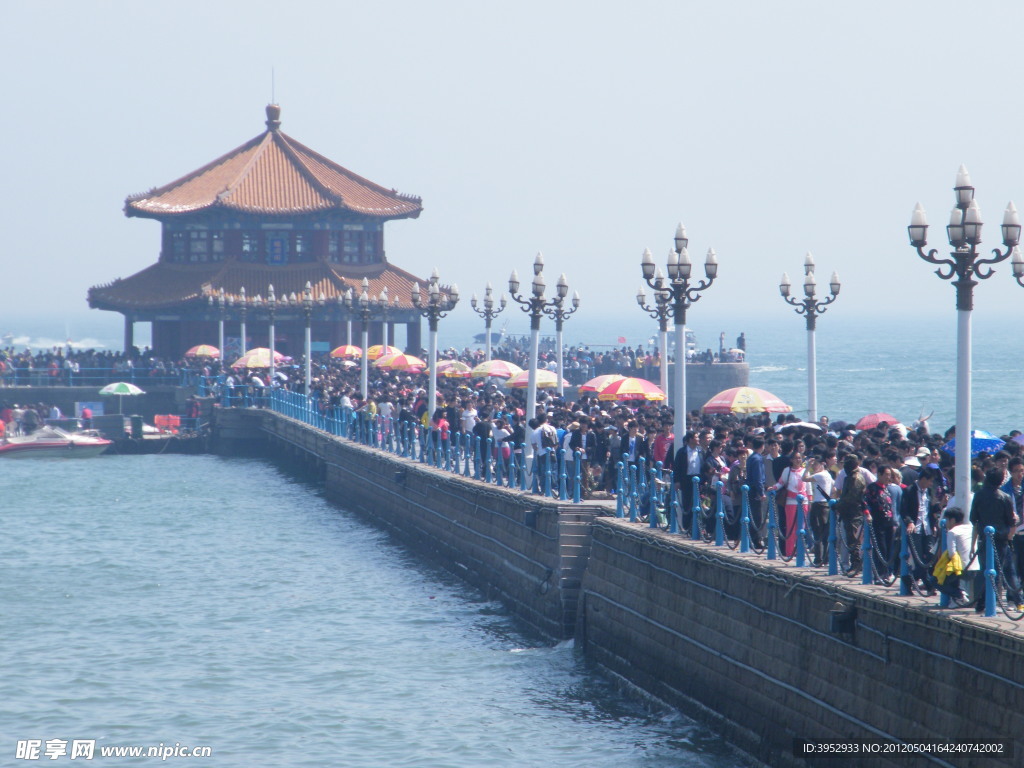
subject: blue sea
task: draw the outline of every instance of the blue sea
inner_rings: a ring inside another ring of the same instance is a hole
[[[818,414],[850,422],[872,412],[889,412],[907,425],[927,415],[932,432],[943,432],[955,423],[956,355],[956,314],[953,310],[929,316],[892,316],[880,314],[855,320],[827,314],[820,318],[816,334]],[[739,314],[724,321],[693,311],[691,327],[696,333],[699,348],[718,348],[721,333],[731,348],[741,332],[746,336],[751,385],[771,391],[792,406],[797,415],[807,415],[807,335],[803,319],[792,314],[765,313],[765,317]],[[1000,434],[1024,427],[1024,386],[1014,348],[1018,319],[975,311],[973,338],[973,428]],[[66,320],[50,318],[16,318],[0,316],[0,334],[11,333],[19,349],[27,345],[39,350],[71,340],[78,347],[98,346],[118,350],[121,346],[121,317],[110,313],[93,312]],[[623,316],[582,312],[565,323],[564,341],[568,344],[585,344],[605,350],[627,343],[632,347],[656,344],[657,325],[638,311]],[[482,321],[464,311],[440,322],[439,347],[471,347],[474,335],[483,332]],[[508,310],[493,323],[495,332],[507,324],[509,334],[529,334],[528,322],[523,313]],[[148,342],[148,326],[139,323],[136,334],[137,344]],[[541,333],[552,334],[551,322],[545,321]]]
[[[753,764],[711,731],[655,703],[625,697],[580,658],[570,643],[553,644],[524,632],[501,608],[447,573],[426,565],[362,519],[326,502],[316,489],[259,460],[162,455],[6,462],[3,467],[4,535],[0,539],[0,670],[0,765],[39,764],[17,759],[19,743],[39,742],[44,764],[64,765],[76,741],[94,745],[90,766],[188,764],[232,768],[414,767],[419,768],[726,768]],[[103,758],[101,747],[210,747],[210,758]],[[47,742],[54,742],[55,761],[45,757]]]

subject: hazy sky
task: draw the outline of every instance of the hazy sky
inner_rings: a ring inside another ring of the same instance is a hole
[[[905,228],[917,200],[929,211],[934,244],[942,246],[957,166],[968,164],[986,224],[985,246],[995,247],[1003,208],[1011,198],[1024,210],[1024,158],[1017,137],[1022,121],[1020,34],[1024,4],[928,2],[635,2],[623,5],[582,2],[218,2],[13,2],[5,4],[2,192],[5,241],[0,327],[27,313],[84,311],[87,287],[136,272],[157,260],[159,224],[122,215],[124,197],[175,180],[263,131],[273,69],[284,132],[363,176],[424,199],[421,218],[387,225],[386,244],[390,261],[425,276],[436,264],[444,281],[455,280],[466,298],[490,281],[502,291],[513,266],[525,276],[537,250],[545,252],[549,285],[564,271],[584,302],[579,318],[633,313],[645,245],[663,262],[678,220],[686,224],[695,261],[712,245],[720,261],[720,279],[690,313],[721,317],[761,312],[777,318],[791,312],[777,295],[782,271],[798,279],[805,251],[815,253],[821,284],[837,268],[844,288],[830,315],[854,323],[866,313],[954,314],[954,292],[909,248]],[[1024,297],[1006,265],[978,290],[978,312],[1014,314]]]

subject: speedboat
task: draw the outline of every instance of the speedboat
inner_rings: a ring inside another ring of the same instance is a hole
[[[83,458],[96,456],[104,452],[113,442],[91,433],[70,433],[54,426],[43,426],[28,436],[12,436],[0,442],[0,457],[15,458],[36,457]]]

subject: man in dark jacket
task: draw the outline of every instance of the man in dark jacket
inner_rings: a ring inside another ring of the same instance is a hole
[[[972,546],[977,548],[980,566],[975,583],[975,612],[983,612],[985,605],[985,589],[986,571],[992,566],[987,561],[987,550],[984,529],[990,525],[996,531],[993,538],[997,573],[1000,565],[1005,580],[1007,600],[1018,610],[1024,611],[1024,605],[1013,559],[1010,555],[1009,541],[1018,523],[1012,498],[1000,489],[1004,476],[1003,470],[997,467],[986,472],[984,485],[974,496],[971,507],[970,520],[974,527]]]

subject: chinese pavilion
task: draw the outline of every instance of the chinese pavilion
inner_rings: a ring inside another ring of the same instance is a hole
[[[280,131],[280,106],[268,105],[265,132],[201,168],[165,186],[126,199],[126,216],[157,219],[163,225],[159,262],[127,278],[89,289],[89,307],[122,313],[126,351],[132,348],[134,322],[152,322],[152,346],[157,355],[176,358],[192,345],[216,343],[221,321],[229,338],[245,332],[244,347],[267,346],[273,316],[276,349],[296,357],[302,353],[307,321],[317,349],[349,342],[354,323],[358,339],[362,329],[359,311],[346,309],[342,298],[351,287],[357,301],[366,278],[369,298],[389,297],[386,312],[376,311],[368,326],[371,343],[381,342],[385,323],[389,323],[389,343],[394,343],[394,324],[406,323],[406,347],[420,351],[420,315],[410,301],[411,284],[428,282],[390,264],[385,257],[383,226],[388,220],[419,217],[422,199],[388,190],[338,165]],[[271,285],[278,300],[272,315],[266,303]]]

